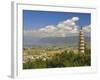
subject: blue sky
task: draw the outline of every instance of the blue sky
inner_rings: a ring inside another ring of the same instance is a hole
[[[59,22],[64,21],[68,19],[71,19],[73,17],[79,17],[79,21],[76,23],[79,27],[82,26],[86,26],[91,24],[91,14],[89,13],[77,13],[71,12],[73,13],[69,12],[59,12],[45,11],[39,11],[27,10],[23,10],[23,24],[24,30],[26,30],[35,29],[35,30],[46,26],[49,25],[57,25]]]

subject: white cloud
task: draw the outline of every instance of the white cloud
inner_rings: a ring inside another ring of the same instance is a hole
[[[40,32],[45,32],[50,33],[56,31],[56,27],[52,25],[49,25],[43,28],[39,29]]]
[[[84,26],[83,28],[84,32],[90,32],[91,30],[91,25],[87,25],[89,26]]]
[[[60,27],[68,30],[69,28],[69,30],[78,29],[76,28],[77,24],[76,26],[76,21],[80,20],[79,19],[78,17],[73,17],[70,19],[68,19],[59,24],[58,23],[58,27]]]
[[[24,36],[38,37],[63,37],[72,36],[78,33],[78,27],[76,23],[79,19],[79,17],[73,17],[70,19],[68,19],[64,21],[60,22],[56,25],[49,25],[39,29],[38,30],[24,31]],[[88,26],[83,27],[83,30],[86,32],[90,32],[90,25]]]
[[[73,17],[72,20],[74,21],[78,21],[79,19],[79,17]]]

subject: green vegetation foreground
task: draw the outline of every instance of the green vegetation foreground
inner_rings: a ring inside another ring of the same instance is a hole
[[[86,66],[90,66],[91,64],[91,56],[90,52],[91,54],[90,49],[86,49],[85,52],[85,54],[77,53],[77,54],[72,51],[73,50],[69,51],[66,50],[60,54],[58,54],[52,57],[52,59],[49,59],[43,60],[40,58],[41,59],[31,60],[29,59],[27,62],[23,63],[23,69],[33,69],[46,68],[50,68],[65,67],[71,67]]]

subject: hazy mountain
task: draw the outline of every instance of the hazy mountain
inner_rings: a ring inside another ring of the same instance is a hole
[[[52,46],[65,45],[71,47],[77,47],[78,46],[79,38],[78,36],[72,36],[70,37],[51,37],[39,38],[25,37],[24,38],[24,47],[28,47],[39,46]],[[86,38],[85,36],[85,40],[88,45],[90,45],[90,38],[88,35]]]

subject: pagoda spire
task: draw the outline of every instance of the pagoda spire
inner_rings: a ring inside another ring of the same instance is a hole
[[[81,25],[79,32],[79,53],[85,53],[85,39],[84,32],[82,28],[82,27]]]

